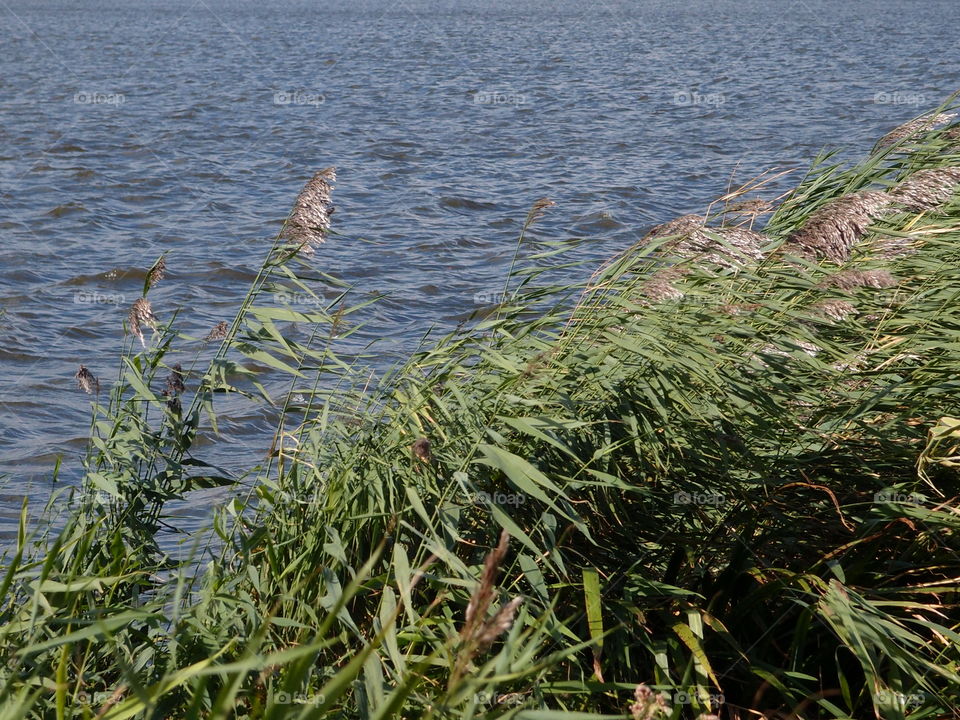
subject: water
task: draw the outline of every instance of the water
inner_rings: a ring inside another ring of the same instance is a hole
[[[522,218],[533,201],[545,195],[559,203],[537,227],[541,238],[583,238],[582,252],[599,260],[635,242],[652,224],[702,208],[729,185],[772,167],[803,169],[823,146],[840,147],[849,158],[865,152],[881,134],[960,88],[953,0],[767,1],[433,2],[414,0],[333,3],[286,2],[1,0],[0,22],[0,309],[0,474],[0,539],[10,538],[23,496],[39,507],[51,491],[50,468],[62,456],[62,482],[75,481],[89,423],[89,399],[75,389],[73,375],[81,362],[107,381],[116,375],[123,317],[143,285],[143,272],[162,251],[170,251],[168,279],[150,296],[161,315],[182,306],[184,325],[200,333],[231,316],[304,179],[321,167],[338,166],[335,226],[349,238],[331,240],[316,257],[317,266],[368,293],[389,295],[372,313],[367,337],[382,337],[391,353],[409,349],[429,325],[450,328],[475,310],[475,295],[499,289]],[[250,411],[236,410],[220,453],[240,469],[262,457],[270,442],[270,423]],[[208,496],[184,504],[182,527],[197,527],[211,506]],[[794,182],[790,177],[771,187],[771,197]]]

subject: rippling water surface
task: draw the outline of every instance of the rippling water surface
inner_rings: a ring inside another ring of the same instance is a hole
[[[955,0],[859,0],[530,1],[229,2],[178,0],[161,2],[4,0],[0,2],[0,310],[0,537],[9,538],[24,495],[39,507],[51,491],[51,467],[62,456],[61,482],[75,481],[89,423],[89,398],[76,390],[73,375],[81,362],[107,381],[116,374],[125,312],[142,287],[144,271],[162,251],[170,251],[168,278],[150,297],[161,312],[181,307],[183,324],[199,333],[233,314],[303,180],[320,167],[338,166],[335,225],[346,237],[333,239],[315,256],[318,267],[367,292],[389,296],[370,313],[365,338],[385,338],[385,353],[409,350],[429,325],[449,329],[475,309],[474,295],[497,289],[509,264],[520,223],[533,200],[546,195],[559,203],[537,228],[541,238],[583,238],[581,252],[599,260],[635,242],[652,224],[701,208],[729,185],[772,167],[803,169],[823,146],[840,147],[849,158],[867,150],[878,136],[960,88]],[[270,421],[241,408],[226,420],[221,460],[242,469],[262,457],[270,441]],[[183,528],[195,527],[211,507],[210,497],[183,503]],[[785,178],[769,194],[793,183]]]

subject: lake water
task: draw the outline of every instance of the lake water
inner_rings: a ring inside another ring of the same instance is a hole
[[[63,482],[75,481],[89,425],[89,399],[75,388],[73,376],[81,362],[107,383],[117,372],[123,317],[143,285],[143,272],[162,251],[170,251],[168,278],[150,297],[161,316],[180,306],[184,327],[200,333],[233,313],[304,180],[316,169],[337,165],[335,237],[316,256],[317,267],[355,285],[358,299],[375,292],[389,296],[371,311],[365,337],[385,339],[385,354],[408,351],[429,325],[450,329],[476,309],[475,297],[500,288],[524,214],[534,200],[546,195],[558,203],[537,227],[540,238],[583,238],[580,252],[600,260],[635,242],[651,225],[702,208],[729,185],[772,167],[803,169],[823,146],[839,147],[847,158],[865,153],[881,134],[960,89],[956,0],[541,1],[435,2],[416,0],[326,3],[290,2],[0,0],[0,310],[0,539],[9,539],[24,495],[38,508],[50,493],[50,469],[60,455]],[[270,441],[268,425],[242,413],[227,420],[220,458],[241,469],[261,458]],[[183,528],[198,525],[211,506],[208,498],[185,503]],[[769,197],[793,184],[790,177],[772,186]]]

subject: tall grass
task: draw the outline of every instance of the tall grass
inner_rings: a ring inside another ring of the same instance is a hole
[[[28,528],[25,508],[16,547],[7,555],[0,612],[0,705],[3,718],[558,718],[957,718],[960,705],[960,516],[958,512],[960,317],[960,193],[951,173],[916,174],[960,165],[959,126],[918,122],[852,168],[839,167],[825,155],[773,211],[760,236],[730,223],[734,201],[763,182],[727,194],[701,218],[668,223],[576,284],[554,288],[545,279],[565,259],[552,246],[512,270],[497,310],[421,348],[374,387],[367,384],[363,354],[339,352],[360,306],[313,266],[329,228],[329,186],[300,193],[321,208],[295,209],[293,225],[280,232],[235,319],[210,335],[221,343],[210,359],[176,329],[176,313],[150,307],[148,281],[112,389],[97,403],[85,477],[63,530],[46,534]],[[155,540],[169,502],[234,479],[205,461],[197,433],[217,433],[217,406],[223,396],[243,396],[277,417],[270,454],[215,516],[206,553],[182,561],[166,557]],[[272,301],[294,291],[315,300],[308,313]],[[543,211],[563,212],[539,200],[524,223],[524,233]]]

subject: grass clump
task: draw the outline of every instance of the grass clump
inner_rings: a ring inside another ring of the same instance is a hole
[[[364,380],[365,354],[340,350],[356,328],[349,293],[314,268],[317,247],[330,235],[332,168],[309,182],[236,317],[200,339],[186,337],[146,299],[166,265],[155,264],[129,318],[120,374],[102,403],[99,381],[82,366],[76,381],[97,398],[85,479],[62,530],[31,538],[24,513],[18,544],[7,557],[0,614],[0,700],[5,716],[67,718],[586,718],[957,718],[960,688],[957,368],[960,358],[960,152],[947,106],[887,137],[862,164],[843,169],[825,156],[777,206],[741,198],[763,182],[724,195],[718,209],[663,224],[578,284],[549,286],[549,271],[563,263],[553,245],[510,273],[498,308],[465,329],[431,340],[372,388]],[[215,517],[206,554],[184,562],[164,556],[154,539],[170,502],[237,479],[205,462],[199,432],[218,437],[217,405],[240,398],[261,405],[276,425],[270,451]],[[269,301],[291,292],[314,298],[309,313]],[[551,204],[539,200],[523,225],[528,229]],[[191,345],[220,344],[186,361]],[[751,227],[759,212],[771,214],[761,233]]]

